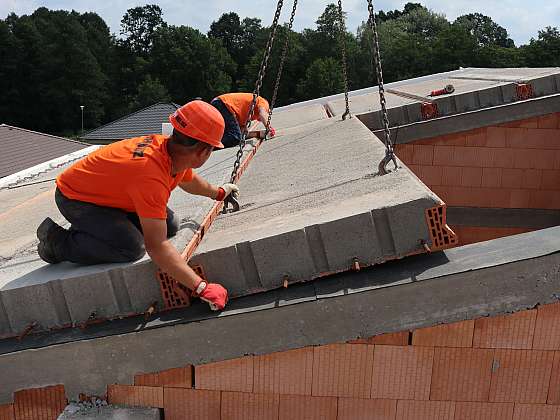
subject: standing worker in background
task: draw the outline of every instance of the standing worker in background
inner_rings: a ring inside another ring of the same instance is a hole
[[[226,148],[239,145],[241,138],[253,99],[253,93],[229,93],[218,96],[210,102],[221,114],[225,122],[225,128],[222,142]],[[269,110],[270,108],[267,100],[257,95],[257,98],[251,121],[259,121],[265,126],[265,130],[255,131],[248,132],[246,138],[263,138],[267,127]],[[275,132],[274,128],[270,127],[269,132],[270,136],[274,138]]]
[[[39,257],[51,264],[67,261],[86,265],[104,263],[134,261],[144,257],[146,250],[156,265],[210,304],[212,309],[223,309],[228,300],[227,290],[219,284],[207,283],[191,269],[168,239],[178,231],[180,225],[174,214],[167,206],[171,191],[178,186],[188,193],[220,200],[239,191],[235,184],[225,184],[220,187],[210,184],[191,169],[201,167],[208,159],[213,149],[224,147],[221,141],[224,130],[224,119],[212,105],[196,99],[184,105],[169,117],[173,130],[172,136],[154,135],[123,140],[98,149],[63,172],[56,181],[55,201],[61,213],[71,224],[70,230],[64,229],[49,218],[45,219],[37,229]]]

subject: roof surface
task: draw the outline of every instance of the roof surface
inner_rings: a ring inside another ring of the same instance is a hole
[[[28,130],[3,124],[0,124],[0,143],[2,146],[2,154],[0,154],[0,178],[5,177],[60,157],[79,150],[89,147],[87,144],[51,135]]]
[[[87,132],[83,138],[90,141],[101,140],[119,140],[162,132],[162,123],[168,123],[169,115],[173,113],[179,106],[173,103],[157,103],[150,106],[123,117],[119,119]]]

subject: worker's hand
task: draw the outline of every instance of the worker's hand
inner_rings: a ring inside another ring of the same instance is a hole
[[[223,310],[227,303],[228,299],[228,293],[226,289],[221,285],[216,283],[208,283],[205,281],[201,281],[198,285],[195,290],[195,296],[198,296],[202,300],[208,303],[212,311]]]
[[[269,135],[271,138],[275,136],[276,135],[276,131],[271,125],[269,128]]]
[[[216,198],[217,201],[222,201],[228,196],[232,193],[233,197],[237,199],[239,194],[239,187],[235,184],[231,183],[227,183],[222,185],[219,189],[218,194]]]

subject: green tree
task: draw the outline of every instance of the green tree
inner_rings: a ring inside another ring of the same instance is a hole
[[[300,100],[310,99],[329,95],[339,93],[343,90],[343,76],[339,62],[332,58],[328,57],[326,58],[318,58],[310,65],[306,72],[305,77],[297,86],[298,94]]]
[[[0,21],[0,90],[3,94],[4,100],[0,101],[0,123],[5,123],[13,125],[18,125],[19,123],[13,101],[21,95],[15,82],[18,77],[18,69],[20,62],[19,57],[23,54],[22,47],[12,32],[9,24],[4,21]]]
[[[158,28],[166,25],[162,17],[163,13],[161,8],[157,5],[152,4],[128,9],[121,21],[121,35],[125,35],[124,44],[134,53],[145,57],[149,55],[153,42],[154,35]]]
[[[496,23],[489,17],[479,13],[471,13],[473,14],[462,15],[456,19],[455,23],[464,26],[471,35],[474,36],[480,46],[497,46],[507,48],[515,47],[512,39],[510,39],[506,29]]]
[[[539,31],[537,40],[531,39],[529,44],[522,48],[522,52],[526,65],[532,67],[553,67],[560,66],[560,31],[555,27],[547,27],[543,30]]]
[[[171,98],[168,91],[158,79],[154,79],[148,74],[145,79],[139,85],[137,94],[134,98],[132,102],[130,111],[132,112],[141,109],[159,102],[169,102]]]

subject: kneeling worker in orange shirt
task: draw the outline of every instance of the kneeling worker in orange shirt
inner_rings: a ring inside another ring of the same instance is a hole
[[[70,230],[64,229],[49,218],[45,219],[37,229],[39,257],[52,264],[64,261],[86,264],[135,261],[148,253],[157,266],[190,289],[214,309],[223,309],[227,301],[227,290],[219,284],[207,283],[191,269],[168,239],[179,230],[178,219],[167,206],[171,191],[178,186],[189,193],[220,200],[239,191],[235,184],[225,184],[220,187],[211,184],[192,171],[206,162],[214,148],[223,148],[221,141],[224,130],[224,119],[214,107],[202,101],[191,101],[169,116],[174,132],[170,137],[154,135],[123,140],[98,149],[63,172],[56,181],[55,201],[61,213],[71,224]]]
[[[241,138],[253,99],[253,93],[227,93],[214,98],[211,103],[221,114],[225,122],[225,127],[222,142],[226,148],[233,147],[239,145]],[[266,128],[268,123],[269,104],[268,101],[260,96],[257,97],[251,121],[260,121]],[[265,130],[247,132],[246,138],[263,138]],[[275,137],[275,131],[273,127],[269,127],[269,133],[270,137]]]

